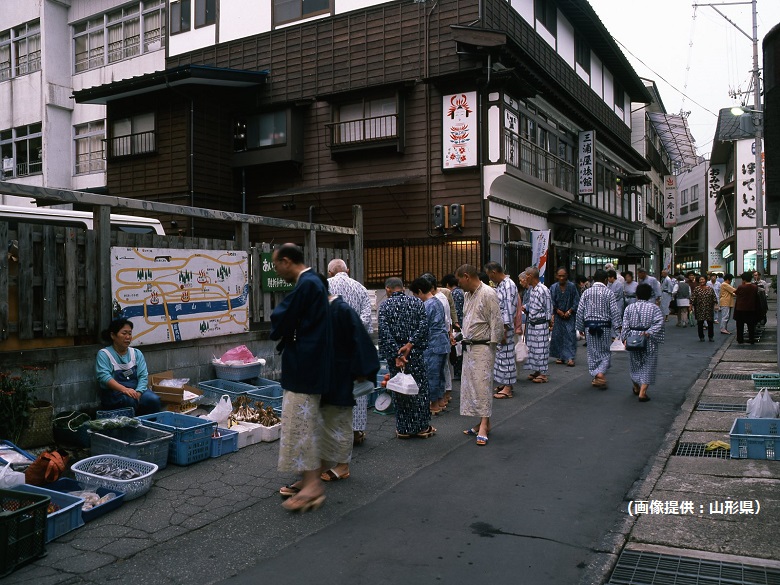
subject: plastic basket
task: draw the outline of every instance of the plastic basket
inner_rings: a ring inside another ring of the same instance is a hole
[[[0,444],[0,466],[4,466],[10,462],[12,470],[13,469],[26,467],[35,460],[34,456],[9,441],[2,441]]]
[[[53,504],[60,508],[47,516],[46,533],[46,542],[49,542],[63,535],[84,525],[81,513],[81,508],[84,502],[82,498],[32,485],[25,484],[13,488],[17,491],[48,496]]]
[[[48,495],[28,493],[11,490],[0,489],[0,556],[0,578],[6,576],[18,567],[45,554],[45,550],[47,523],[47,507],[50,500]]]
[[[118,409],[112,410],[98,410],[96,413],[96,419],[112,418],[125,417],[134,417],[135,413],[134,408],[130,407]]]
[[[216,379],[199,383],[198,387],[203,393],[204,401],[209,402],[217,403],[220,399],[222,395],[228,395],[233,403],[241,396],[246,396],[248,392],[256,390],[255,386],[245,383],[221,379]]]
[[[259,376],[262,366],[260,362],[241,365],[233,365],[217,364],[213,363],[216,373],[217,378],[221,379],[237,381],[249,380],[250,379]]]
[[[96,492],[98,496],[102,497],[110,493],[116,494],[114,498],[105,503],[88,510],[81,509],[81,516],[84,522],[89,522],[119,507],[124,502],[125,496],[123,492],[111,489],[100,487],[96,488],[83,485],[73,479],[63,478],[45,486],[46,489],[64,493],[92,490]]]
[[[155,464],[115,455],[96,455],[73,464],[71,469],[77,481],[89,487],[101,487],[114,491],[120,491],[124,493],[126,502],[144,495],[152,487],[153,477],[159,468]],[[96,473],[97,467],[107,465],[116,468],[125,468],[140,472],[142,476],[132,479],[125,480],[109,477]]]
[[[173,437],[171,433],[143,426],[137,427],[126,427],[114,429],[106,429],[99,431],[87,431],[91,438],[91,455],[106,454],[112,454],[140,460],[156,464],[160,470],[167,466],[170,444]]]
[[[780,460],[780,436],[778,432],[780,428],[780,419],[774,418],[769,419],[753,418],[736,418],[730,432],[731,452],[731,458],[744,459]]]
[[[169,450],[169,461],[177,465],[188,465],[209,458],[211,454],[211,438],[218,423],[187,415],[170,412],[161,412],[137,417],[146,426],[168,432],[173,435]]]
[[[279,383],[261,378],[257,378],[253,382],[256,388],[247,394],[250,400],[263,403],[265,407],[271,407],[279,411],[281,410],[283,398],[283,389]]]
[[[751,377],[754,383],[755,389],[759,390],[763,388],[776,389],[780,389],[780,373],[753,373]]]
[[[211,438],[210,455],[213,458],[219,457],[226,454],[238,451],[238,445],[239,435],[238,431],[221,428],[216,429],[221,436]]]

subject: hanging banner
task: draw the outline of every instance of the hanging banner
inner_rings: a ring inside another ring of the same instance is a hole
[[[540,280],[543,284],[545,281],[545,275],[548,256],[550,234],[550,230],[543,230],[541,231],[532,231],[532,265],[539,269]]]
[[[443,96],[443,143],[442,147],[443,159],[442,165],[444,169],[450,169],[472,167],[477,166],[477,140],[478,132],[476,110],[477,92],[466,92]]]
[[[579,133],[578,175],[579,179],[578,193],[581,195],[592,195],[594,192],[594,186],[595,170],[596,166],[595,159],[596,148],[595,139],[596,134],[595,131],[584,131]]]
[[[756,218],[757,214],[756,203],[756,187],[755,142],[751,140],[738,140],[736,148],[736,170],[735,185],[737,197],[737,228],[756,228]]]
[[[668,228],[677,225],[677,191],[676,176],[670,175],[664,177],[663,225]]]
[[[664,248],[664,255],[663,266],[662,270],[666,270],[670,276],[673,274],[672,267],[672,251],[668,248]]]

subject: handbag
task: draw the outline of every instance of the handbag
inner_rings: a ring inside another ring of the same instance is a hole
[[[524,339],[525,335],[519,337],[515,344],[515,359],[517,363],[522,363],[526,361],[529,355],[529,351]]]
[[[643,351],[647,350],[648,344],[648,336],[642,334],[641,332],[647,329],[636,329],[638,330],[633,330],[627,335],[625,347],[627,351]]]
[[[419,388],[412,375],[400,371],[387,382],[387,389],[401,394],[410,395],[417,395],[419,392]]]

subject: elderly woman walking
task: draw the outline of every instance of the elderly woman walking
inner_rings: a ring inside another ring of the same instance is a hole
[[[714,291],[711,287],[707,286],[707,278],[703,275],[698,277],[698,285],[691,295],[691,302],[694,309],[697,326],[699,341],[704,342],[704,322],[707,322],[708,335],[709,341],[714,342],[714,311],[718,301]]]
[[[560,365],[564,364],[570,367],[574,367],[577,347],[577,337],[575,324],[577,307],[579,303],[580,296],[576,286],[568,280],[568,272],[561,266],[556,273],[557,283],[552,286],[550,290],[553,309],[555,317],[550,349],[550,354],[556,357],[556,363]]]
[[[633,386],[633,392],[641,403],[651,400],[647,392],[649,385],[655,383],[658,358],[658,345],[664,342],[665,329],[664,324],[664,316],[661,309],[654,303],[650,301],[653,291],[649,284],[643,283],[638,285],[636,290],[637,302],[626,308],[623,318],[621,337],[624,344],[630,333],[638,333],[647,337],[647,345],[646,349],[629,352],[630,360],[630,374]]]

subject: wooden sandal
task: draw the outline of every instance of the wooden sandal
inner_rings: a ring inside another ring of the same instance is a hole
[[[532,382],[537,383],[546,383],[548,382],[548,378],[546,375],[540,374],[532,380]]]

